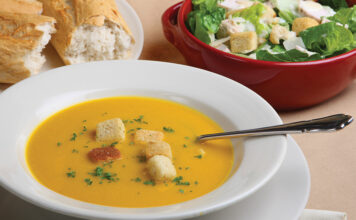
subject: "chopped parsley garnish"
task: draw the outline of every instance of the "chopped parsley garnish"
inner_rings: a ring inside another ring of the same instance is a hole
[[[183,137],[187,140],[189,140],[189,137],[185,136],[187,137]]]
[[[141,178],[138,177],[133,180],[133,181],[137,182],[141,182]]]
[[[129,120],[123,120],[123,122],[125,125],[128,121]]]
[[[103,171],[105,170],[101,167],[97,167],[94,171],[94,173],[88,173],[91,175],[96,177],[100,177],[101,180],[105,180],[103,179],[109,180],[109,182],[113,181],[117,181],[120,179],[116,177],[117,175],[116,173],[106,172]]]
[[[86,145],[82,147],[87,148],[90,147]]]
[[[87,131],[87,127],[85,126],[83,126],[83,130],[81,131],[86,132]]]
[[[57,142],[57,145],[58,147],[62,145],[62,143],[61,142]]]
[[[88,173],[94,176],[102,176],[103,172],[103,168],[99,167],[97,167],[94,171],[94,173]]]
[[[102,144],[101,147],[106,147],[108,145],[106,144]]]
[[[135,129],[131,129],[127,131],[127,133],[131,133],[131,132],[135,131]]]
[[[103,167],[108,166],[111,168],[112,167],[112,163],[115,161],[108,161],[110,162],[105,162],[103,163]]]
[[[88,186],[92,185],[93,182],[92,181],[90,178],[87,178],[83,180],[87,183]]]
[[[108,112],[104,112],[103,114],[102,112],[102,116],[104,116],[108,114]]]
[[[178,191],[183,194],[184,194],[184,190],[183,189],[179,189]]]
[[[171,181],[174,182],[179,182],[184,178],[181,176],[177,177],[176,177]]]
[[[76,174],[76,172],[75,171],[71,171],[66,173],[67,175],[67,177],[71,178],[75,178]]]
[[[120,179],[118,178],[113,178],[117,176],[117,174],[108,172],[105,173],[104,172],[101,178],[102,179],[106,179],[112,181],[117,181]]]
[[[155,182],[151,180],[147,180],[149,181],[145,181],[142,183],[146,185],[150,185],[154,186],[155,184]]]
[[[144,116],[142,115],[141,115],[136,119],[132,119],[137,122],[142,123],[142,120]]]
[[[129,144],[131,146],[135,144],[132,140]]]
[[[84,123],[88,121],[86,120],[81,121]]]
[[[123,163],[122,168],[125,168],[127,166],[124,164]]]
[[[79,151],[75,149],[74,150],[73,148],[72,153],[79,153]]]
[[[202,159],[202,155],[201,154],[199,155],[194,156],[195,158]]]
[[[175,178],[171,181],[174,183],[176,183],[176,185],[190,185],[190,182],[186,181],[187,182],[182,182],[183,178],[184,177],[180,176]]]
[[[170,133],[176,132],[173,130],[175,129],[173,129],[170,127],[165,127],[164,125],[163,130],[164,131]]]
[[[198,181],[196,181],[193,183],[197,185],[198,183]]]
[[[185,170],[189,170],[191,168],[189,167],[185,167]]]
[[[146,162],[147,159],[145,155],[140,155],[136,156],[138,159],[140,163],[142,163]]]
[[[109,146],[113,147],[119,143],[117,141],[110,144],[112,145]]]
[[[75,133],[73,133],[71,138],[70,141],[75,141],[77,137],[77,134]]]
[[[189,147],[185,144],[183,144],[183,147],[185,148]]]
[[[187,182],[177,182],[176,185],[190,185],[190,182],[186,181]]]
[[[139,130],[143,129],[139,127],[137,128],[135,129],[137,130]]]

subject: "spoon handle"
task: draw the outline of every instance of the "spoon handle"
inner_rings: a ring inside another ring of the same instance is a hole
[[[342,129],[352,122],[353,120],[352,116],[343,114],[338,114],[329,116],[305,121],[296,122],[285,124],[260,128],[245,130],[235,131],[219,133],[202,135],[198,137],[198,141],[203,141],[217,139],[236,138],[241,137],[260,136],[279,135],[301,133],[306,133],[327,132],[336,131]]]

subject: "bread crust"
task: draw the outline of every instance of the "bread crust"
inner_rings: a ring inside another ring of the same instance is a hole
[[[106,19],[116,24],[124,29],[131,37],[132,41],[134,41],[130,30],[118,10],[115,0],[44,0],[40,0],[43,4],[43,14],[55,18],[57,22],[56,26],[57,32],[52,37],[51,42],[66,65],[71,64],[65,55],[66,49],[70,46],[72,37],[77,28],[82,25],[103,26]],[[72,1],[73,5],[67,3]]]
[[[32,14],[38,14],[38,15],[42,13],[42,3],[34,0],[0,0],[0,6],[1,4],[0,11],[7,12],[15,13]]]
[[[37,26],[47,23],[55,23],[54,19],[50,17],[32,14],[23,14],[4,12],[0,12],[0,83],[15,83],[31,75],[30,71],[24,66],[24,56],[37,47],[44,33],[41,31],[36,29]]]

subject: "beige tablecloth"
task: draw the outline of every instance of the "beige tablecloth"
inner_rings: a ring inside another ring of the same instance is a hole
[[[345,130],[335,133],[323,134],[293,135],[293,136],[302,149],[306,157],[310,167],[312,181],[310,198],[306,208],[314,209],[331,210],[347,212],[349,219],[356,219],[356,121]],[[176,63],[185,64],[184,57],[170,44],[164,38],[161,26],[161,14],[170,6],[180,1],[177,0],[127,0],[137,12],[140,17],[143,24],[145,35],[145,43],[141,59],[165,61]],[[337,113],[345,113],[350,114],[356,117],[356,81],[351,86],[338,96],[322,104],[308,109],[280,114],[284,122],[290,122],[298,120],[309,119]]]

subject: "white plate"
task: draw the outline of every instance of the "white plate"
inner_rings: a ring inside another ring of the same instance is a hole
[[[242,141],[234,141],[235,149],[235,163],[233,170],[241,163],[238,170],[219,188],[199,198],[182,203],[163,207],[135,209],[108,207],[91,204],[75,200],[58,194],[46,188],[33,179],[25,162],[25,148],[28,137],[40,122],[59,110],[77,103],[92,99],[111,96],[134,95],[148,96],[166,99],[182,103],[192,107],[204,113],[217,122],[226,130],[247,129],[277,124],[281,123],[280,118],[267,102],[247,88],[231,80],[213,73],[199,69],[181,65],[148,61],[107,61],[67,66],[55,69],[40,75],[29,78],[9,88],[0,95],[0,134],[7,134],[0,139],[0,183],[7,189],[28,201],[57,212],[80,217],[108,219],[171,219],[197,216],[223,208],[245,198],[266,184],[277,171],[282,163],[285,156],[287,143],[285,135],[255,138]]]
[[[132,53],[131,59],[139,59],[143,48],[144,40],[144,33],[141,21],[135,11],[126,0],[116,0],[118,7],[119,11],[128,25],[135,39],[135,44]],[[48,44],[45,49],[43,53],[46,58],[46,62],[41,69],[41,72],[47,71],[51,69],[59,67],[64,65],[64,64],[51,44]],[[0,86],[0,92],[1,90],[1,84]]]
[[[250,197],[232,206],[216,212],[200,217],[194,218],[194,220],[284,220],[297,220],[305,206],[308,199],[310,187],[310,175],[307,163],[302,152],[294,140],[288,136],[288,146],[286,158],[281,167],[274,177],[265,186]],[[18,198],[1,188],[0,189],[0,218],[5,219],[20,220],[25,219],[32,220],[30,219],[39,220],[45,219],[58,220],[78,220],[78,219],[50,212],[32,205]]]

